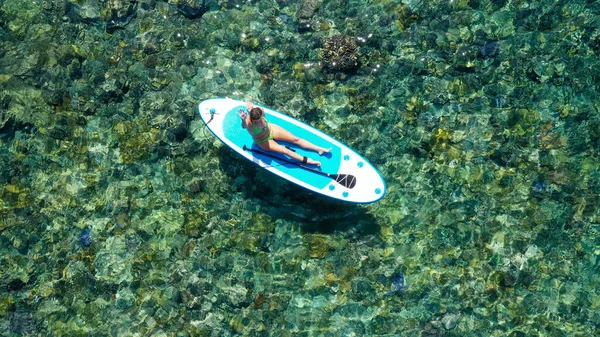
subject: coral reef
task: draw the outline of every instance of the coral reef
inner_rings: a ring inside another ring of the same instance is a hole
[[[323,68],[328,71],[350,71],[355,70],[360,66],[358,53],[359,49],[358,46],[354,38],[343,34],[335,35],[326,39],[323,46],[321,59],[323,63]]]

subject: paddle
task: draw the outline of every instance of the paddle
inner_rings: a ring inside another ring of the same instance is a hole
[[[331,174],[315,169],[302,165],[298,162],[293,161],[262,151],[254,149],[249,148],[244,145],[243,148],[244,151],[248,151],[259,154],[279,160],[290,164],[295,165],[304,169],[320,175],[328,177],[332,179],[336,182],[345,187],[351,190],[356,184],[356,177],[352,175],[346,174]]]

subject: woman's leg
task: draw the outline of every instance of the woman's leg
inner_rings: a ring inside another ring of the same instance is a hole
[[[315,145],[305,140],[294,135],[280,126],[270,123],[269,124],[273,131],[273,136],[275,140],[280,140],[290,142],[298,145],[303,148],[315,151],[321,155],[324,153],[327,153],[331,151],[331,148],[323,148]]]
[[[290,150],[286,147],[282,146],[273,140],[269,140],[265,142],[260,144],[259,143],[259,147],[264,150],[276,152],[284,154],[288,156],[301,162],[303,162],[304,157],[295,152]],[[307,157],[307,163],[312,165],[321,166],[321,163]]]

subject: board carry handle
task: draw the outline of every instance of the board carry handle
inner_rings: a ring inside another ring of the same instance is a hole
[[[353,175],[347,174],[332,174],[328,173],[312,168],[305,166],[298,162],[293,161],[270,154],[263,151],[258,150],[249,148],[245,145],[243,145],[243,150],[251,152],[256,153],[282,161],[290,164],[295,165],[304,169],[320,175],[328,177],[332,179],[336,182],[345,187],[351,189],[355,187],[357,178]]]

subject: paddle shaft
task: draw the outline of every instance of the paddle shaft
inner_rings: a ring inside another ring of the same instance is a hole
[[[309,171],[320,175],[325,176],[333,180],[346,188],[351,189],[355,187],[357,180],[355,176],[348,174],[331,174],[324,172],[302,165],[297,162],[288,160],[275,155],[258,150],[254,150],[243,145],[243,149],[248,151],[257,153],[294,165]]]
[[[246,151],[248,151],[256,153],[282,161],[290,164],[295,165],[307,170],[333,179],[333,175],[328,173],[324,172],[305,166],[298,162],[293,161],[271,154],[258,150],[249,148],[244,145],[243,148]]]

